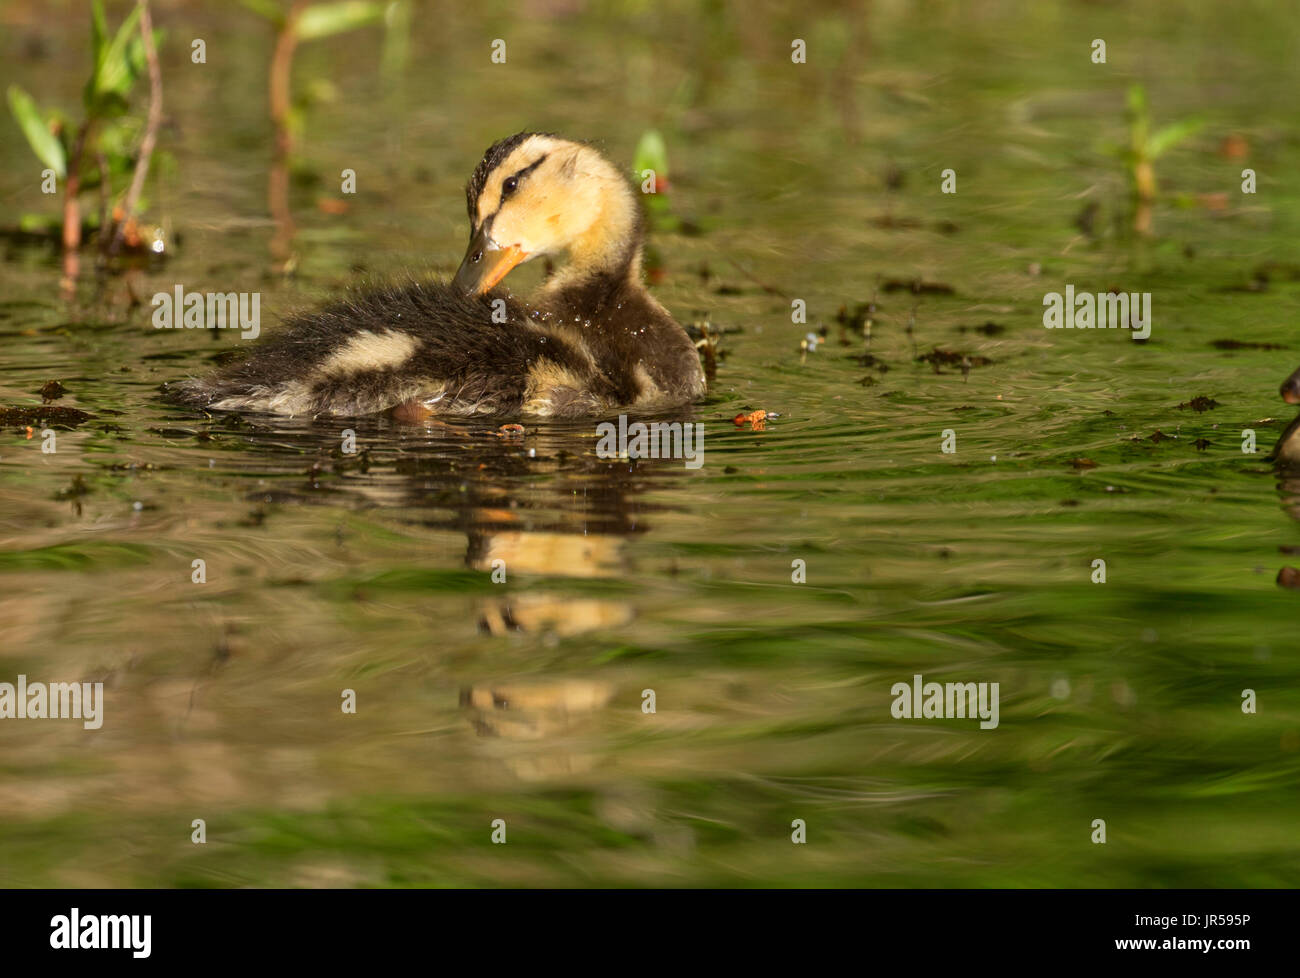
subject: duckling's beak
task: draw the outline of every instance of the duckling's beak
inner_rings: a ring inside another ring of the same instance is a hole
[[[1280,393],[1286,403],[1293,404],[1300,404],[1300,369],[1298,369],[1282,384]]]
[[[509,271],[528,258],[528,254],[516,245],[501,247],[483,228],[472,238],[464,258],[453,280],[453,287],[471,295],[486,293],[503,279]]]

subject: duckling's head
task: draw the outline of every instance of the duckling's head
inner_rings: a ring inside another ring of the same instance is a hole
[[[1281,386],[1280,392],[1283,398],[1287,403],[1294,404],[1300,404],[1300,369],[1296,369]]]
[[[606,274],[638,275],[640,259],[640,213],[635,195],[618,169],[591,146],[547,134],[519,133],[491,146],[471,176],[466,192],[471,229],[470,244],[453,284],[469,293],[480,294],[494,287],[518,264],[540,256],[567,258],[548,287]]]

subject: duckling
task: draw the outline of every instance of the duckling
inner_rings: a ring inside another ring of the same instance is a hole
[[[1300,416],[1296,417],[1280,437],[1272,453],[1272,458],[1279,464],[1288,468],[1300,468]],[[1296,369],[1281,386],[1280,392],[1284,401],[1290,404],[1300,404],[1300,369]]]
[[[471,415],[600,416],[633,408],[650,411],[683,405],[703,395],[706,380],[694,345],[685,330],[641,284],[643,220],[636,196],[618,170],[591,146],[549,134],[521,132],[491,145],[466,184],[470,242],[454,280],[367,289],[290,320],[242,361],[208,377],[181,381],[166,388],[171,399],[203,409],[256,411],[295,416],[357,416],[389,411],[402,420]],[[527,302],[497,287],[514,267],[542,256],[562,263]]]
[[[1284,401],[1289,404],[1300,404],[1300,368],[1296,369],[1281,386],[1280,393]]]

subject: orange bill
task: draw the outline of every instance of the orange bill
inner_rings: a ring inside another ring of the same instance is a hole
[[[479,295],[488,291],[501,281],[512,269],[527,259],[529,255],[515,244],[502,248],[481,230],[471,241],[465,256],[453,280],[453,286],[468,294]]]

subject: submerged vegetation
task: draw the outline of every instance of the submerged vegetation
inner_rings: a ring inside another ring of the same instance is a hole
[[[98,231],[102,254],[110,257],[127,238],[131,246],[159,252],[166,246],[157,230],[143,236],[134,219],[150,164],[161,116],[161,83],[156,51],[163,33],[153,29],[145,0],[132,8],[116,31],[110,33],[102,0],[93,0],[91,7],[92,70],[84,88],[80,122],[57,109],[41,110],[32,96],[15,83],[8,87],[8,103],[31,149],[47,169],[42,179],[44,192],[50,193],[53,180],[62,186],[63,208],[61,227],[65,286],[76,278],[83,227],[81,194],[98,192],[100,205],[97,213],[92,211],[90,226]],[[139,78],[148,76],[150,92],[146,115],[131,112],[131,95]],[[131,174],[128,185],[116,191],[113,183]],[[23,226],[30,231],[40,227],[39,221],[27,220]]]
[[[287,7],[273,0],[240,0],[241,4],[267,22],[274,29],[274,43],[268,74],[268,104],[273,133],[273,154],[269,173],[268,202],[277,230],[271,244],[271,253],[280,271],[291,271],[294,266],[292,248],[295,226],[289,201],[290,180],[297,148],[305,128],[306,112],[315,99],[333,97],[333,87],[325,81],[295,98],[292,82],[294,56],[300,43],[327,38],[380,22],[387,16],[398,32],[409,30],[409,14],[404,13],[405,2],[357,0],[309,4],[304,0],[291,0]]]
[[[1171,123],[1153,131],[1145,86],[1138,84],[1130,87],[1127,96],[1128,144],[1114,151],[1124,165],[1132,198],[1132,227],[1135,233],[1145,235],[1152,234],[1152,209],[1158,195],[1154,162],[1170,149],[1194,135],[1204,127],[1204,120],[1196,118]]]

